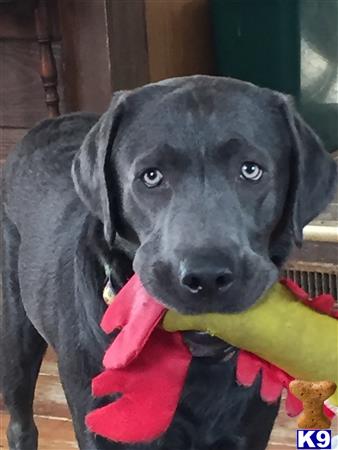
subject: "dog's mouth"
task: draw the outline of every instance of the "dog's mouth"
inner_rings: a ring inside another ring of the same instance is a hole
[[[216,337],[210,335],[204,332],[190,331],[184,331],[183,334],[184,340],[191,352],[194,357],[208,357],[215,358],[218,360],[226,360],[231,358],[235,353],[237,349],[231,345],[227,343]]]

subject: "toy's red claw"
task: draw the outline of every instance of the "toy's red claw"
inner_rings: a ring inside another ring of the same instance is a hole
[[[166,310],[163,305],[153,299],[143,287],[140,280],[137,276],[133,276],[129,282],[123,287],[107,310],[102,319],[101,326],[106,333],[110,333],[117,329],[121,330],[106,352],[103,361],[103,363],[106,369],[119,368],[126,366],[141,352],[149,337],[163,316]]]
[[[92,395],[99,397],[117,393],[121,395],[116,401],[90,412],[86,418],[86,423],[90,431],[117,442],[145,442],[152,441],[165,432],[170,425],[178,404],[192,357],[180,333],[169,333],[160,328],[156,328],[166,310],[162,305],[150,297],[143,288],[136,275],[121,291],[107,310],[102,321],[102,328],[109,333],[118,328],[123,328],[106,352],[104,359],[105,371],[92,380]]]

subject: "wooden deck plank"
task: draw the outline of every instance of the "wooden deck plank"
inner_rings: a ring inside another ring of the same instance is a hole
[[[71,421],[49,417],[35,416],[35,421],[39,431],[39,450],[69,450],[78,448],[75,439]],[[9,450],[6,438],[6,429],[8,422],[8,414],[2,413],[0,417],[0,450]]]
[[[35,416],[35,420],[39,431],[39,450],[68,450],[78,448],[76,442],[71,421],[53,417],[39,416]],[[8,450],[8,446],[5,437],[5,432],[8,422],[8,415],[3,413],[0,420],[0,450]],[[295,440],[294,442],[295,433],[292,433],[293,441],[289,443],[279,442],[271,442],[266,450],[286,450],[295,449]]]
[[[34,407],[36,421],[40,435],[40,445],[39,450],[69,450],[77,448],[71,422],[70,415],[58,376],[55,354],[49,349],[42,367],[37,386]],[[297,419],[288,417],[282,404],[279,415],[272,433],[269,446],[266,450],[286,450],[295,449],[295,444],[297,423]],[[5,431],[8,421],[8,415],[3,412],[0,421],[0,450],[8,450],[5,435]],[[338,424],[336,419],[332,427],[333,434],[338,434]]]

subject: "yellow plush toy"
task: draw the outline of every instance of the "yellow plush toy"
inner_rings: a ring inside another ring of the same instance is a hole
[[[338,322],[335,317],[323,314],[304,305],[294,293],[288,288],[277,282],[260,300],[257,304],[244,312],[231,314],[182,315],[174,311],[168,311],[164,318],[163,327],[168,331],[198,330],[206,332],[219,338],[239,348],[252,353],[277,366],[292,376],[303,380],[316,381],[327,380],[338,384]],[[325,301],[325,295],[321,298]],[[337,397],[334,401],[337,405]]]
[[[263,401],[270,403],[278,401],[283,389],[287,389],[285,407],[289,415],[294,416],[304,412],[300,419],[302,426],[317,427],[329,427],[332,413],[322,402],[334,392],[338,378],[338,328],[337,313],[334,309],[334,299],[327,294],[311,300],[303,290],[290,281],[275,284],[250,310],[236,314],[210,314],[187,316],[166,309],[164,305],[149,294],[143,286],[136,273],[113,299],[108,287],[105,292],[106,301],[110,303],[102,319],[101,327],[107,334],[120,330],[107,349],[103,359],[104,371],[92,380],[93,395],[100,397],[119,392],[119,399],[90,412],[86,418],[87,425],[92,432],[114,441],[131,443],[150,442],[164,433],[171,424],[178,406],[193,356],[186,345],[181,330],[204,331],[216,336],[239,348],[233,361],[237,382],[244,387],[252,386],[258,375],[260,379],[260,395]],[[306,414],[308,409],[311,414],[310,419]]]

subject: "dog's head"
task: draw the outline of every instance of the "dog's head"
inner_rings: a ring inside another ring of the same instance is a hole
[[[336,165],[323,148],[319,139],[300,117],[287,97],[279,93],[236,80],[203,76],[194,76],[169,80],[114,95],[110,108],[87,136],[73,164],[73,176],[78,193],[88,208],[103,222],[106,240],[112,243],[116,231],[124,237],[138,243],[133,265],[147,290],[169,307],[188,313],[241,311],[251,306],[278,277],[279,270],[294,244],[301,244],[303,227],[327,205],[335,186]]]

